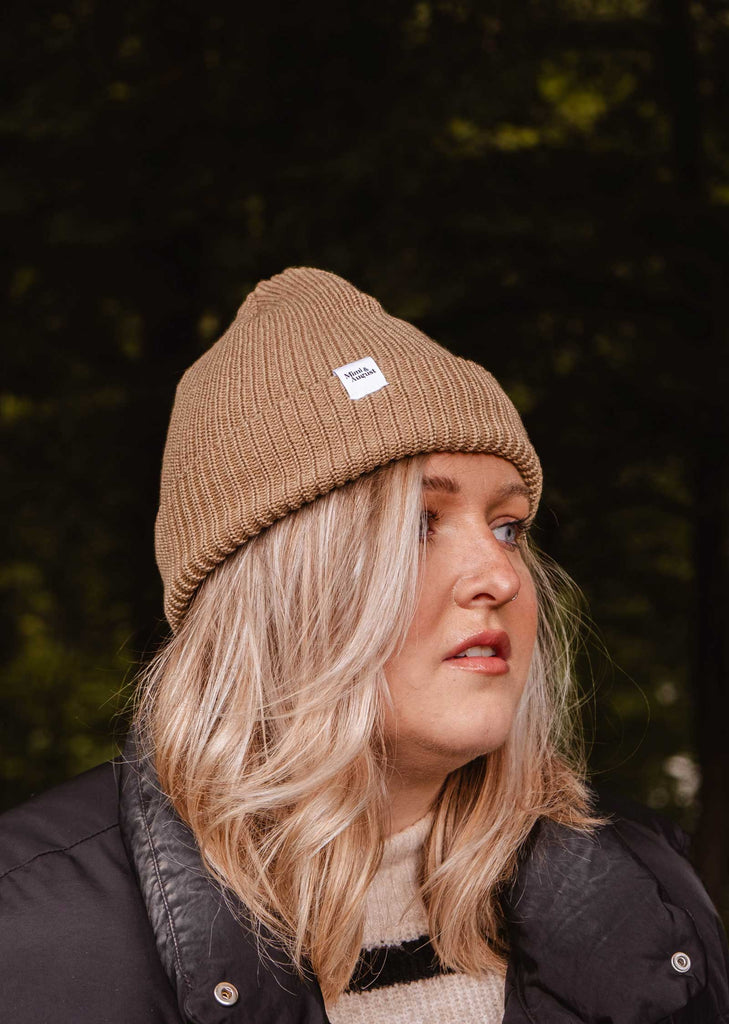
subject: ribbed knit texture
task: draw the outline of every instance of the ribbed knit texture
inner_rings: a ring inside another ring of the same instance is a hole
[[[387,840],[383,861],[368,891],[362,955],[349,990],[325,1008],[332,1024],[472,1024],[501,1024],[504,1008],[504,978],[494,972],[479,978],[443,971],[428,940],[427,917],[422,899],[417,896],[417,880],[422,848],[433,817],[428,815],[409,828]]]
[[[498,454],[514,463],[529,488],[532,516],[536,510],[541,490],[541,467],[515,408],[491,374],[478,364],[456,357],[408,323],[385,313],[377,301],[334,274],[311,268],[291,268],[255,287],[224,336],[186,371],[178,387],[163,460],[160,506],[156,527],[156,557],[165,589],[165,613],[176,631],[201,580],[234,549],[290,511],[390,461],[419,453],[464,451]],[[363,398],[351,399],[333,369],[372,356],[389,383]]]

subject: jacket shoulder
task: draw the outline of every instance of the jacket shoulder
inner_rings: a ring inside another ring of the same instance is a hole
[[[610,789],[599,789],[596,794],[596,813],[607,818],[614,824],[625,824],[629,826],[638,826],[668,843],[676,851],[688,859],[690,852],[691,840],[689,835],[676,823],[662,814]]]
[[[636,805],[608,808],[603,800],[596,808],[608,821],[585,834],[544,819],[535,827],[505,907],[512,951],[507,980],[507,1024],[525,1019],[536,1020],[608,1019],[630,1024],[649,1024],[667,1020],[719,1022],[729,1013],[727,945],[715,910],[684,854],[685,844],[681,834],[653,813]]]
[[[53,1020],[55,1024],[74,1024],[81,1019],[107,1024],[126,1024],[130,1021],[179,1022],[176,1000],[156,952],[153,933],[119,829],[117,766],[112,761],[61,785],[0,816],[0,1019],[22,1024]]]
[[[73,847],[118,826],[118,765],[114,762],[107,762],[55,787],[0,815],[0,879],[38,857],[68,850]]]

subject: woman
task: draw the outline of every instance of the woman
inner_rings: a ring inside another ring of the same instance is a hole
[[[725,941],[714,912],[671,830],[646,815],[638,822],[593,806],[572,728],[571,619],[562,577],[534,555],[527,538],[542,487],[539,463],[513,405],[486,370],[449,353],[333,274],[298,267],[258,285],[223,338],[187,371],[178,389],[165,452],[156,544],[172,638],[149,666],[126,755],[4,816],[1,905],[4,1020],[35,1022],[386,1022],[697,1022],[729,1020]]]

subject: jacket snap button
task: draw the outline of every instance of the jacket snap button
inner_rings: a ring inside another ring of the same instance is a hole
[[[671,966],[679,973],[685,973],[689,971],[691,967],[691,960],[689,956],[683,952],[675,952],[671,958]]]
[[[226,982],[221,982],[216,985],[214,991],[215,999],[221,1004],[225,1006],[230,1006],[236,1003],[240,997],[237,989],[232,983]]]

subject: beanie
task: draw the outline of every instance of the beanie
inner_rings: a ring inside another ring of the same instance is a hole
[[[478,364],[453,355],[410,324],[386,313],[377,301],[333,273],[300,266],[258,283],[223,336],[186,371],[177,388],[163,459],[160,503],[155,532],[156,556],[164,587],[164,610],[173,631],[177,631],[198,585],[226,556],[281,517],[337,487],[396,459],[431,452],[478,452],[499,455],[515,464],[529,490],[531,518],[535,514],[541,491],[541,467],[517,411],[492,375]]]

